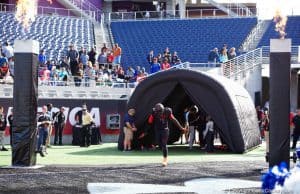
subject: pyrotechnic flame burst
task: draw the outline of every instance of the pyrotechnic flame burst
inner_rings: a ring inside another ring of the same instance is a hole
[[[35,21],[35,18],[37,14],[37,0],[18,0],[17,5],[16,15],[15,16],[18,22],[22,24],[25,29],[28,29],[31,23]],[[52,4],[52,0],[46,0],[51,4]]]
[[[287,34],[286,34],[285,30],[286,24],[288,19],[286,15],[283,15],[279,9],[277,9],[274,17],[273,20],[276,24],[275,25],[275,31],[277,31],[279,33],[280,39],[284,39]]]

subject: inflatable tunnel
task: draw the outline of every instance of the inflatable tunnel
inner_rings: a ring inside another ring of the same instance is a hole
[[[222,139],[231,151],[237,153],[242,153],[255,146],[260,145],[260,136],[257,118],[255,108],[251,98],[247,91],[243,87],[224,77],[191,70],[181,69],[173,69],[161,72],[150,76],[138,85],[128,101],[128,108],[136,108],[136,125],[138,129],[138,133],[133,140],[135,142],[141,140],[137,138],[140,132],[147,130],[149,135],[151,135],[149,127],[147,123],[147,118],[150,115],[155,104],[160,102],[169,107],[172,108],[174,116],[183,124],[183,111],[185,107],[192,105],[196,105],[207,114],[211,116],[215,124]],[[171,125],[170,131],[169,144],[179,140],[180,132],[176,127]],[[119,140],[119,148],[122,147],[123,134],[121,133]]]

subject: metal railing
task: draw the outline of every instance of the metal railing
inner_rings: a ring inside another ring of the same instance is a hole
[[[75,9],[73,9],[58,8],[47,6],[38,6],[38,15],[49,16],[65,16],[70,17],[83,18],[84,17],[82,13],[80,16],[76,16],[74,13],[79,11]],[[10,4],[0,3],[0,12],[15,12],[16,10],[16,4]],[[101,12],[99,9],[99,12],[95,13],[95,17],[93,17],[95,20],[100,22],[101,20]],[[84,12],[85,14],[85,10],[83,10]]]
[[[80,9],[86,14],[97,21],[97,22],[101,22],[101,15],[102,13],[100,9],[98,8],[93,4],[88,1],[84,0],[69,0],[72,4],[76,6]]]
[[[180,11],[176,10],[163,10],[161,11],[148,11],[126,12],[114,12],[104,13],[105,20],[109,22],[111,21],[118,20],[140,20],[161,19],[176,19],[180,18]],[[232,17],[229,15],[222,10],[215,8],[217,9],[196,9],[186,10],[185,13],[185,18],[207,18],[228,17]],[[232,8],[233,11],[236,12],[238,17],[245,17],[252,16],[247,14],[246,8]]]

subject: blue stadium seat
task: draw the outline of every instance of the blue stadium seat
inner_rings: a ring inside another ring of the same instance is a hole
[[[40,42],[41,49],[45,49],[46,54],[49,59],[60,59],[66,52],[70,43],[73,43],[80,46],[83,45],[87,48],[90,48],[95,45],[95,41],[93,31],[93,25],[91,21],[84,19],[72,18],[53,16],[37,16],[35,21],[33,22],[31,26],[26,32],[15,19],[14,14],[10,13],[6,13],[0,12],[0,25],[4,27],[0,29],[0,41],[3,42],[7,41],[13,43],[15,39],[34,39]]]
[[[228,47],[234,47],[239,48],[251,30],[257,23],[257,18],[225,18],[223,19],[200,19],[178,20],[146,21],[140,21],[112,22],[111,25],[112,32],[115,42],[119,44],[123,51],[122,60],[122,65],[126,68],[129,66],[144,66],[148,69],[149,67],[146,56],[150,50],[154,50],[155,55],[162,53],[166,47],[169,47],[171,52],[177,51],[178,54],[182,61],[197,62],[207,62],[208,54],[211,49],[215,47],[220,48],[224,43],[228,44]]]

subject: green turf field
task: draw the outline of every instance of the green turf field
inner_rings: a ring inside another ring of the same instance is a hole
[[[117,143],[106,143],[102,145],[93,145],[88,148],[76,146],[53,146],[47,149],[48,155],[43,158],[37,155],[37,164],[46,165],[93,165],[116,164],[136,164],[155,163],[160,162],[162,158],[162,154],[160,150],[148,151],[138,151],[124,152],[117,150]],[[196,147],[192,150],[188,150],[188,145],[173,145],[169,147],[169,163],[182,162],[190,162],[213,161],[244,161],[259,160],[264,161],[264,146],[260,146],[244,154],[233,154],[228,152],[220,151],[208,154]],[[11,165],[11,150],[9,151],[0,151],[0,167]]]

